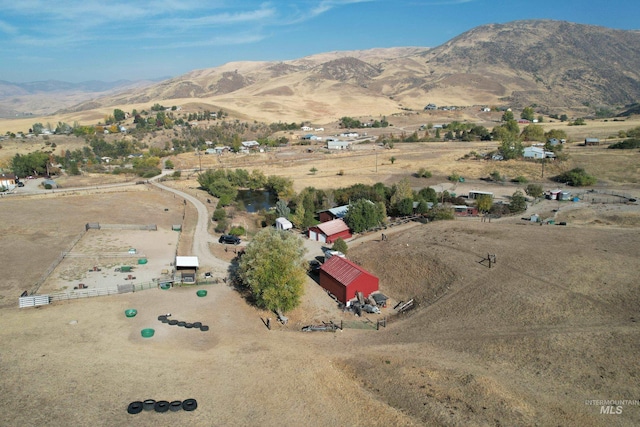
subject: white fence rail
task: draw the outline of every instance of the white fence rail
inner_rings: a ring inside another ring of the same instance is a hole
[[[31,307],[44,305],[48,305],[50,302],[50,295],[36,295],[34,296],[27,296],[19,298],[19,308]]]
[[[50,295],[51,301],[59,301],[75,299],[90,297],[103,296],[109,295],[118,294],[119,292],[117,287],[110,287],[106,288],[100,288],[82,289],[52,294]]]

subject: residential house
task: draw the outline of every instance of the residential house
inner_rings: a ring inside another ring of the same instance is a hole
[[[12,190],[15,188],[17,180],[16,176],[12,173],[3,173],[1,174],[0,175],[0,189],[5,189]]]
[[[526,158],[539,159],[543,159],[545,156],[545,151],[543,148],[531,146],[529,147],[525,147],[523,151],[523,157]]]

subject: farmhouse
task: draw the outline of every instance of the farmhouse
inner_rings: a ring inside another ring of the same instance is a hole
[[[530,146],[532,147],[528,147],[524,148],[523,153],[523,157],[526,158],[541,159],[545,157],[545,152],[543,148],[536,147]]]
[[[346,223],[341,219],[333,219],[335,220],[328,221],[309,228],[308,233],[309,239],[311,240],[329,243],[332,243],[339,238],[345,240],[352,237],[350,230]]]
[[[16,177],[14,174],[10,173],[2,173],[0,176],[0,188],[5,188],[10,189],[10,190],[14,188],[16,184]]]
[[[340,206],[321,211],[318,213],[320,222],[324,223],[335,219],[344,218],[348,210],[349,205]]]
[[[375,276],[364,269],[345,258],[338,256],[331,256],[321,267],[319,273],[319,285],[332,294],[341,302],[345,304],[356,297],[357,292],[362,292],[365,297],[367,297],[378,290],[379,286],[379,279]]]

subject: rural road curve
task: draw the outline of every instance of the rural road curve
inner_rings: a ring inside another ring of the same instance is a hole
[[[148,181],[162,190],[171,192],[181,197],[185,200],[193,204],[196,209],[198,214],[198,218],[194,233],[192,252],[194,256],[198,257],[201,270],[210,271],[214,277],[218,277],[223,278],[227,277],[230,263],[213,256],[209,248],[209,243],[217,243],[212,235],[208,233],[209,217],[207,207],[198,199],[190,195],[179,190],[168,187],[156,181],[169,172],[166,172]]]

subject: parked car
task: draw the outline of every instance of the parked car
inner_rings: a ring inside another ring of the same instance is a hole
[[[314,274],[318,274],[322,264],[318,261],[316,260],[313,260],[309,261],[309,271]]]
[[[231,244],[238,245],[241,243],[241,239],[236,236],[230,235],[221,235],[219,239],[219,243],[226,244]]]

